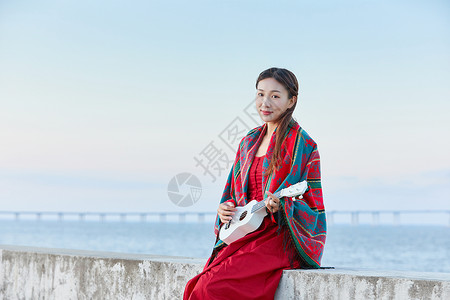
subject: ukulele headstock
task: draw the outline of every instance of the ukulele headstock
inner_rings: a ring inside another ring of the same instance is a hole
[[[281,197],[290,197],[304,194],[304,192],[308,189],[308,185],[306,180],[303,181],[293,185],[286,188],[281,191]]]

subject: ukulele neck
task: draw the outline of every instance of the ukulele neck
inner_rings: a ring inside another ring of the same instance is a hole
[[[251,212],[253,213],[267,206],[265,204],[265,199],[269,198],[267,196],[264,200],[260,201],[253,206]],[[278,198],[280,198],[281,194],[281,191],[279,191],[273,194],[273,195]]]

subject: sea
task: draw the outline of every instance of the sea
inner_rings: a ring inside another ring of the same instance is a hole
[[[0,244],[102,251],[205,258],[210,256],[215,239],[212,222],[160,222],[80,221],[16,220],[0,220]],[[326,243],[321,265],[325,267],[409,271],[450,273],[450,226],[440,225],[366,225],[333,224],[328,226]]]

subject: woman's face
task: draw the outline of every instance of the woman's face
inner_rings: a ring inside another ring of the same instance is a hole
[[[267,123],[272,123],[276,126],[280,116],[284,112],[289,108],[293,106],[296,100],[296,95],[290,99],[288,97],[288,92],[286,88],[280,83],[273,78],[267,78],[260,81],[257,86],[256,97],[256,108],[262,120]]]

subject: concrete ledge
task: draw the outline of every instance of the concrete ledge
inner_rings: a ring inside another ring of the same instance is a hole
[[[115,253],[60,249],[55,249],[0,245],[0,299],[181,299],[186,282],[201,271],[207,260],[181,257]],[[275,299],[450,299],[450,273],[428,273],[337,269],[335,270],[294,270],[284,271]]]
[[[391,299],[450,299],[450,273],[411,272],[389,271],[358,270],[352,269],[337,269],[335,270],[292,270],[284,271],[282,279],[280,281],[275,299]]]
[[[180,299],[187,281],[201,271],[206,260],[202,260],[183,257],[177,257],[146,255],[59,249],[51,249],[0,245],[0,252],[0,299],[162,299]]]

